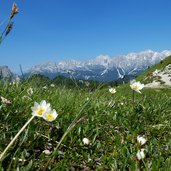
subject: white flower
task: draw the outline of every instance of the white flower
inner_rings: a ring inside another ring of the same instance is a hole
[[[83,143],[86,145],[88,145],[90,142],[88,138],[83,138]]]
[[[10,104],[11,102],[7,99],[1,96],[1,99],[2,103],[6,104]]]
[[[109,92],[112,94],[116,93],[116,89],[114,88],[109,88]]]
[[[25,162],[27,160],[19,158],[18,161],[23,162],[24,161]],[[16,160],[15,156],[14,158],[13,156],[13,160]]]
[[[47,103],[47,105],[45,100],[42,100],[40,104],[39,104],[36,102],[35,102],[33,107],[31,107],[32,111],[32,115],[35,115],[41,117],[45,114],[43,113],[45,113],[50,110],[51,110],[50,107],[50,103]]]
[[[139,93],[142,93],[140,91],[144,86],[144,84],[139,83],[141,82],[136,82],[132,81],[130,85],[131,89]]]
[[[137,137],[137,141],[140,146],[145,144],[147,141],[143,136],[138,135]]]
[[[27,93],[30,97],[33,93],[33,89],[30,87],[31,88],[27,89]]]
[[[43,115],[43,118],[47,121],[51,122],[55,120],[56,119],[58,115],[56,111],[57,110],[52,109],[54,110],[49,109],[51,110],[47,110]]]
[[[52,109],[54,110],[51,109],[50,104],[51,103],[46,103],[45,99],[44,101],[43,99],[39,105],[36,101],[34,104],[34,107],[31,107],[32,111],[32,115],[39,116],[37,117],[42,117],[47,121],[51,122],[55,120],[58,115],[56,111],[57,110]]]
[[[89,97],[87,97],[86,100],[89,101]]]
[[[27,160],[19,158],[18,161],[23,162],[25,162]]]
[[[44,86],[43,89],[47,89],[47,86]]]
[[[144,159],[145,157],[145,152],[144,154],[145,149],[141,149],[140,151],[139,149],[136,155],[137,159],[140,160]]]
[[[52,152],[48,150],[44,150],[43,153],[47,155],[50,155]]]
[[[52,87],[55,87],[55,85],[53,84],[49,85]]]

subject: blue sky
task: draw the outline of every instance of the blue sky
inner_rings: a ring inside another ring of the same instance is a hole
[[[92,59],[101,54],[112,56],[124,54],[131,52],[137,52],[149,49],[156,51],[161,51],[166,49],[170,50],[171,30],[171,0],[15,0],[20,11],[14,18],[14,27],[10,34],[0,46],[0,65],[7,65],[14,71],[19,70],[19,64],[22,64],[24,70],[36,64],[44,63],[49,61],[56,62],[63,60],[67,60],[71,59],[82,60]],[[10,13],[13,0],[0,0],[0,22],[8,17]],[[2,31],[3,27],[0,27],[0,34]]]

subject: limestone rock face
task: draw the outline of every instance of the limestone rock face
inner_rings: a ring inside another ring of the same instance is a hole
[[[11,82],[17,80],[15,79],[19,79],[19,77],[13,73],[11,71],[8,67],[9,66],[0,66],[0,80],[7,80]]]

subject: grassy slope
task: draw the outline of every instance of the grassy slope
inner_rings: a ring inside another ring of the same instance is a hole
[[[168,57],[164,59],[164,60],[157,64],[156,64],[148,69],[146,71],[136,78],[136,80],[138,80],[143,82],[146,77],[157,69],[160,70],[161,70],[167,66],[167,65],[171,64],[171,56]]]
[[[39,79],[37,82],[35,80],[17,85],[8,85],[4,87],[0,84],[0,95],[12,101],[10,105],[2,105],[0,111],[0,151],[2,152],[6,145],[10,142],[10,138],[13,137],[22,126],[31,116],[31,107],[35,101],[39,102],[44,99],[51,103],[52,107],[56,109],[59,115],[56,121],[49,123],[39,118],[35,118],[23,134],[19,138],[8,153],[7,157],[1,164],[1,170],[28,170],[37,170],[40,166],[43,167],[51,156],[43,154],[43,150],[47,149],[52,150],[56,147],[57,143],[72,121],[82,109],[81,116],[85,119],[75,127],[68,135],[59,149],[59,153],[56,157],[54,162],[49,164],[49,170],[89,170],[137,170],[137,168],[145,170],[145,166],[152,170],[171,170],[170,143],[171,145],[170,137],[171,129],[170,124],[171,114],[171,91],[167,89],[157,89],[153,90],[143,89],[141,94],[135,94],[136,101],[134,111],[132,107],[132,93],[128,84],[117,88],[117,93],[114,95],[110,94],[107,88],[94,92],[87,89],[70,89],[60,86],[52,87],[44,80]],[[144,160],[145,164],[134,159],[138,149],[136,138],[141,133],[146,135],[148,142],[144,147],[146,150],[146,157]],[[90,139],[90,145],[84,145],[81,140],[85,137]],[[27,93],[27,89],[33,87],[34,94],[30,96]],[[42,88],[46,85],[47,89]],[[12,160],[13,156],[17,159]],[[22,163],[19,159],[23,159]],[[86,102],[87,104],[83,109]]]

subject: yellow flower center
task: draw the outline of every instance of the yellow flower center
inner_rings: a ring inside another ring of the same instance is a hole
[[[48,120],[53,120],[54,116],[53,118],[53,114],[49,113],[47,116]]]
[[[137,86],[136,84],[134,88],[137,92],[139,89],[138,84]]]
[[[42,115],[42,114],[44,111],[44,109],[42,108],[40,108],[37,113],[39,114],[37,115]]]

